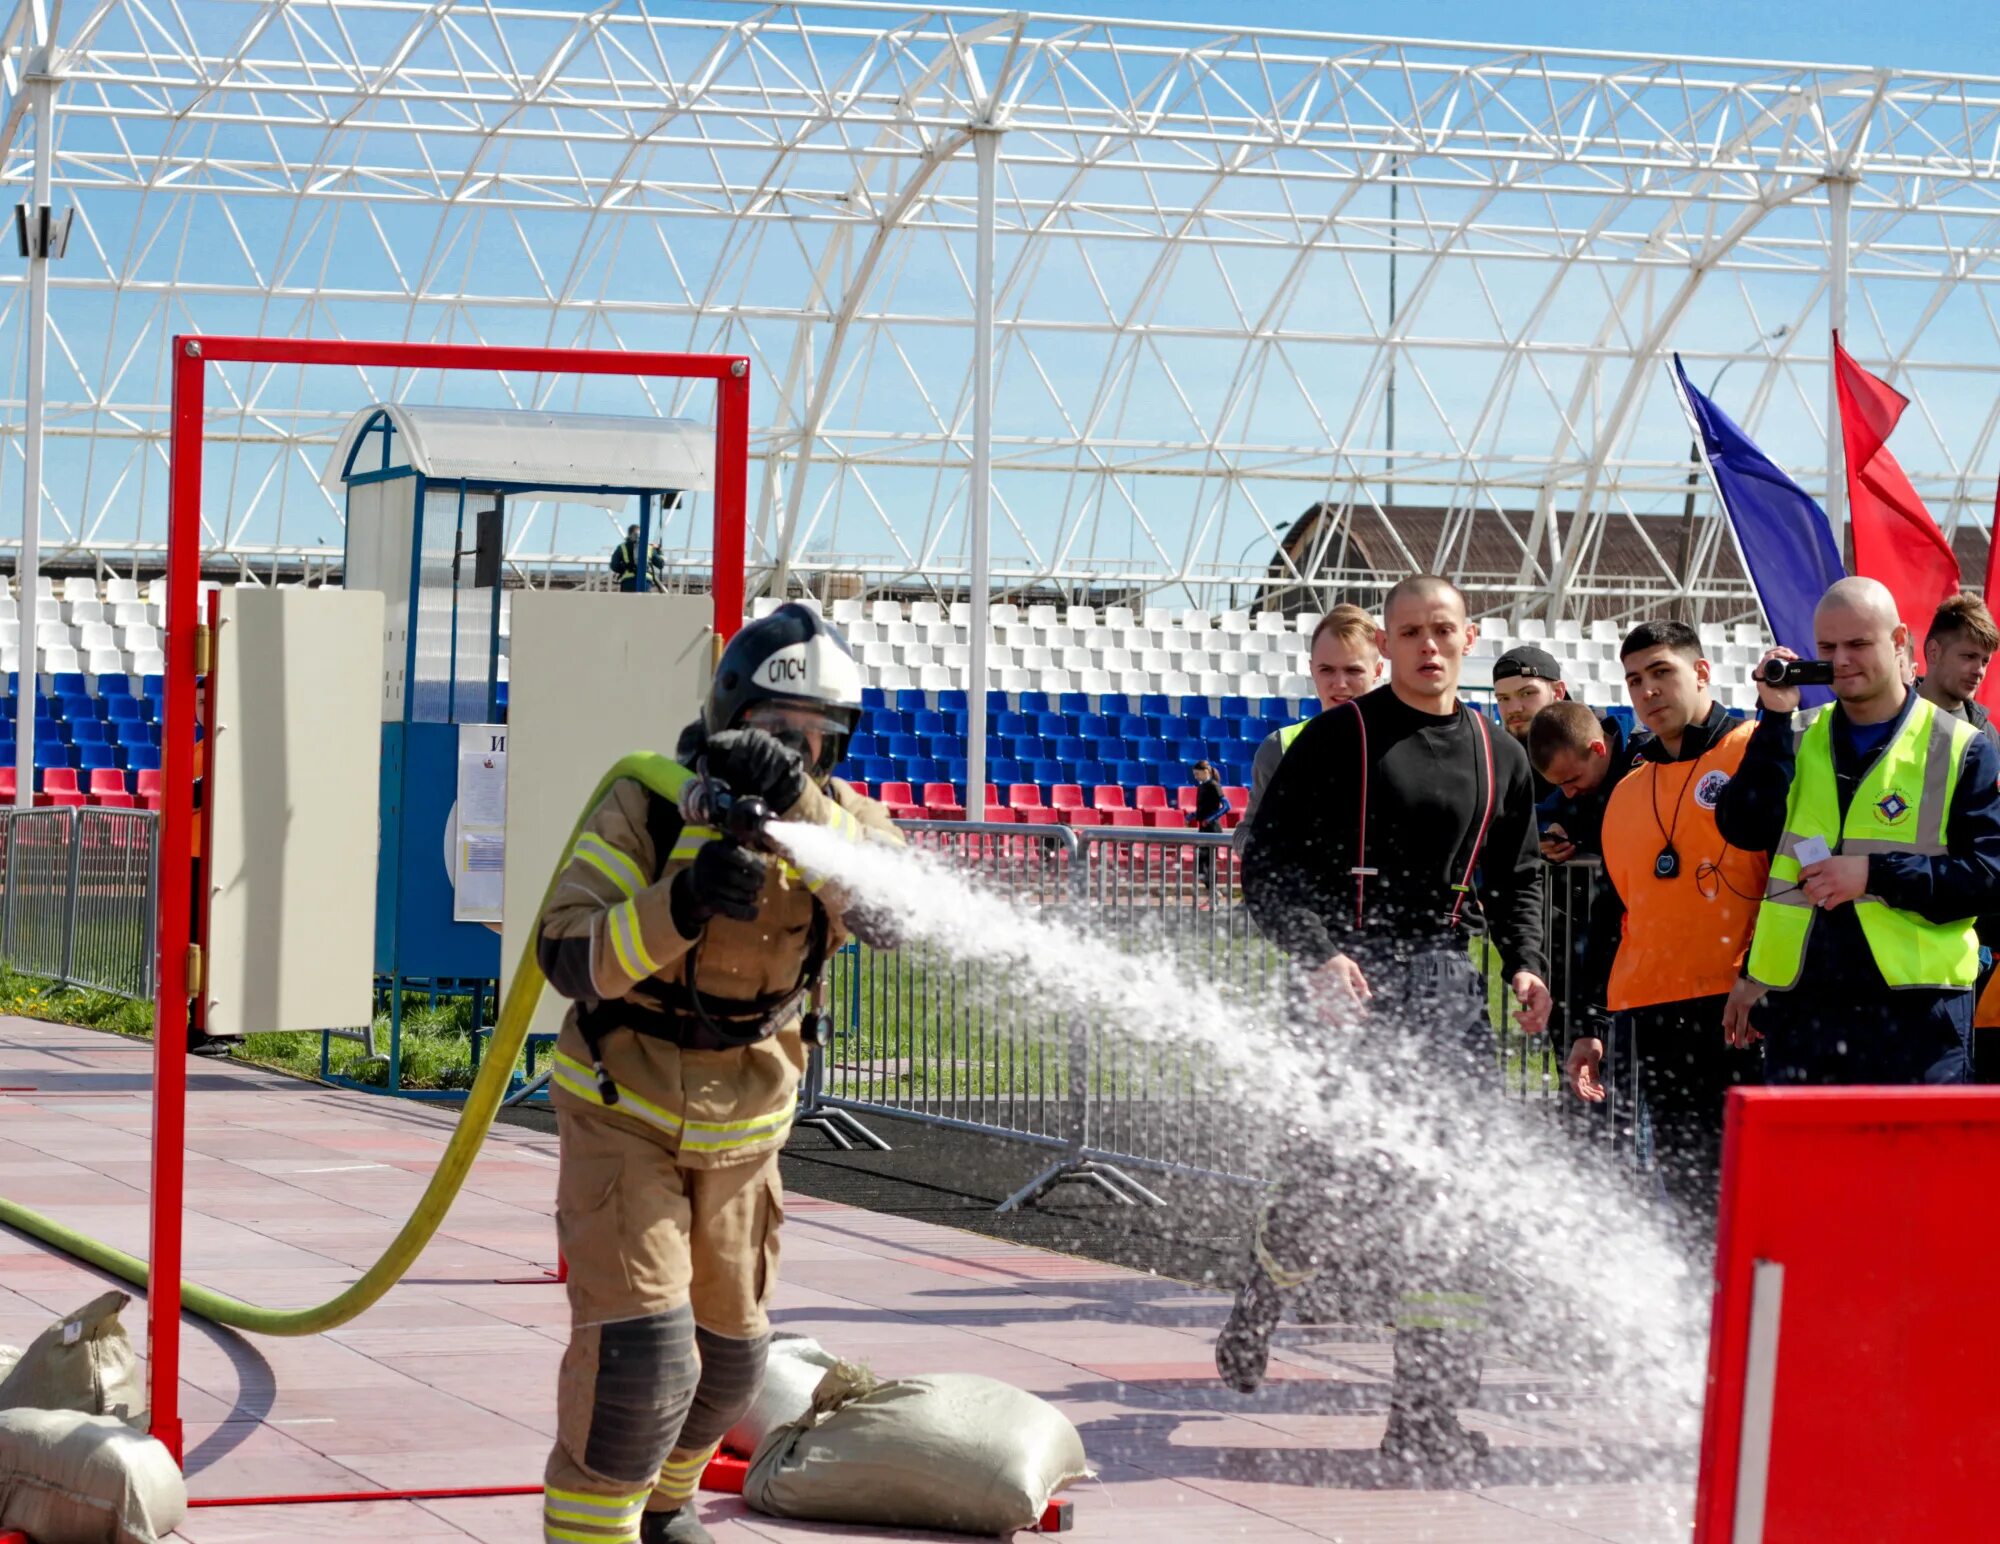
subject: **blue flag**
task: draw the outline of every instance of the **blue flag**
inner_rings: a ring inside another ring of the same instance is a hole
[[[1747,573],[1758,595],[1775,641],[1807,659],[1817,657],[1812,612],[1827,588],[1846,574],[1828,522],[1821,508],[1720,409],[1691,385],[1677,353],[1673,362],[1676,389],[1716,495],[1730,521]],[[1832,700],[1826,688],[1807,688],[1802,696],[1806,707]]]

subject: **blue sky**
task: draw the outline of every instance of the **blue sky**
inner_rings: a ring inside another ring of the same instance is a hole
[[[1399,0],[1394,6],[1299,3],[1295,0],[1102,0],[1095,4],[1053,4],[1038,9],[1227,25],[1258,25],[1377,35],[1644,52],[1659,52],[2000,74],[2000,11],[1983,0],[1900,0],[1897,4],[1845,0],[1687,0],[1674,4],[1621,4],[1612,0],[1538,0],[1534,5],[1473,0]]]

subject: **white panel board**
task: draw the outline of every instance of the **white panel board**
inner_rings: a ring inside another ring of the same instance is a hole
[[[682,729],[696,717],[711,674],[712,602],[705,596],[522,591],[512,598],[505,899],[502,945],[503,992],[525,943],[534,938],[539,904],[576,816],[604,773],[621,757],[642,750],[672,755]],[[535,1032],[554,1032],[567,1006],[550,992],[534,1021]]]
[[[381,733],[382,595],[367,591],[257,590],[238,586],[222,590],[216,675],[216,727],[205,796],[213,805],[211,923],[206,989],[208,1026],[214,1034],[349,1027],[371,1019]]]

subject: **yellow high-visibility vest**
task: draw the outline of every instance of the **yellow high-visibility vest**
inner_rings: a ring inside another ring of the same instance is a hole
[[[1919,696],[1903,724],[1854,793],[1844,822],[1840,816],[1831,738],[1831,710],[1819,712],[1798,735],[1794,776],[1788,802],[1786,829],[1774,857],[1749,956],[1750,977],[1780,991],[1798,983],[1816,910],[1799,887],[1799,845],[1817,836],[1836,854],[1856,856],[1898,852],[1940,857],[1946,853],[1945,826],[1964,757],[1977,731]],[[1970,987],[1976,982],[1979,948],[1972,918],[1939,925],[1866,894],[1853,903],[1878,970],[1890,987]]]
[[[1277,732],[1282,753],[1289,750],[1290,746],[1302,731],[1312,720],[1308,718],[1281,727]]]

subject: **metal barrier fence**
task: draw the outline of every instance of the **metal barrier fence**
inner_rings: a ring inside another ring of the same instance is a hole
[[[1105,1034],[1078,1014],[1035,1000],[1018,984],[918,941],[888,953],[850,944],[833,961],[829,1002],[840,1032],[812,1070],[804,1116],[830,1129],[843,1124],[821,1112],[888,1115],[1001,1137],[1060,1151],[1049,1167],[1002,1205],[1012,1209],[1067,1179],[1091,1183],[1120,1200],[1153,1199],[1129,1168],[1250,1178],[1260,1172],[1260,1135],[1236,1117],[1225,1072],[1191,1035],[1146,1042]],[[910,841],[968,872],[978,884],[1113,948],[1163,952],[1249,1013],[1284,1003],[1289,962],[1256,931],[1242,902],[1237,858],[1226,837],[1193,832],[1103,827],[1072,828],[960,822],[911,822],[901,827]],[[1632,1128],[1628,1060],[1616,1036],[1608,1041],[1603,1077],[1615,1096],[1603,1106],[1584,1106],[1562,1086],[1562,1028],[1583,1012],[1582,948],[1602,880],[1595,860],[1546,868],[1544,927],[1556,1013],[1547,1037],[1528,1037],[1512,1022],[1513,1005],[1495,951],[1483,937],[1470,946],[1488,987],[1507,1096],[1534,1101],[1587,1136],[1609,1137]]]
[[[19,972],[136,999],[154,996],[158,818],[149,811],[61,807],[0,811],[0,959]]]

